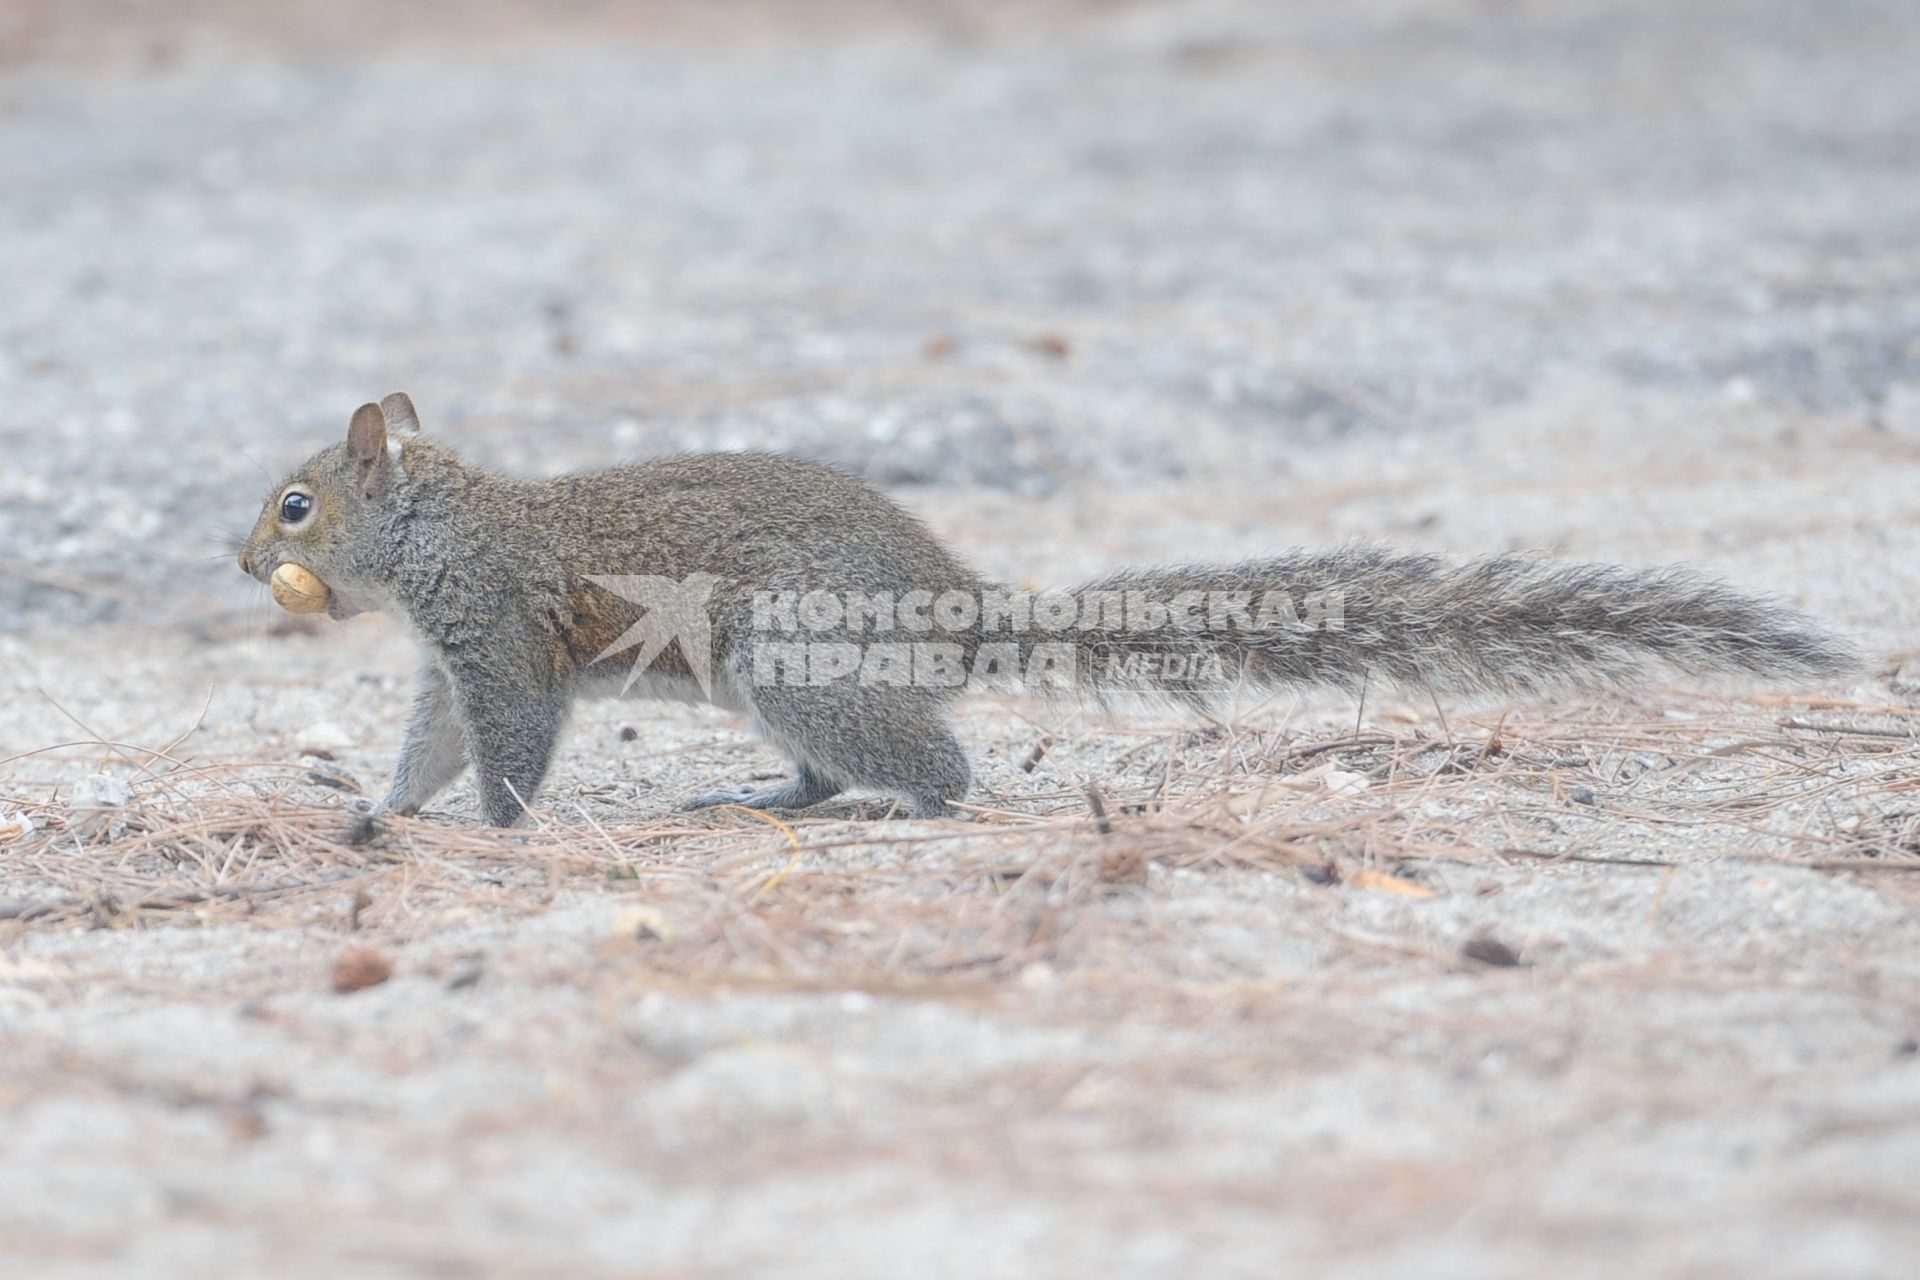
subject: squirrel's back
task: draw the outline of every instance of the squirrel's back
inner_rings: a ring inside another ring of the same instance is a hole
[[[823,591],[837,595],[979,590],[984,583],[916,518],[874,487],[828,464],[759,451],[685,454],[540,480],[510,480],[479,471],[465,486],[498,534],[489,574],[510,573],[527,612],[545,618],[562,667],[578,670],[592,664],[636,620],[636,606],[594,579],[641,577],[679,582],[710,578],[715,640],[724,647],[745,627],[760,593]],[[678,657],[670,651],[658,660],[663,675],[684,675]]]
[[[577,574],[648,574],[676,578],[709,572],[747,591],[790,588],[840,590],[968,589],[978,577],[941,544],[921,521],[866,482],[825,463],[758,451],[682,454],[531,483],[531,500],[570,568]]]

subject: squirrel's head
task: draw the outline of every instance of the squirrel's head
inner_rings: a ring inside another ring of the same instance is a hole
[[[414,406],[406,393],[395,392],[378,404],[363,404],[352,416],[345,441],[311,457],[271,492],[237,561],[243,572],[266,584],[280,565],[291,563],[306,567],[329,587],[328,615],[340,619],[389,606],[394,600],[392,517],[407,482],[405,453],[420,429]]]

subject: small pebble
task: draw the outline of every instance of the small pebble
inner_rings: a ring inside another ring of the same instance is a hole
[[[1470,940],[1462,946],[1461,953],[1465,958],[1493,967],[1519,967],[1523,962],[1519,954],[1509,946],[1492,937],[1483,935]]]
[[[362,947],[348,950],[339,956],[332,969],[331,982],[333,992],[347,994],[385,983],[392,976],[393,966],[390,959],[376,949]]]
[[[96,810],[122,807],[131,801],[131,793],[125,782],[106,774],[95,773],[83,776],[72,788],[68,796],[70,806],[77,810]]]

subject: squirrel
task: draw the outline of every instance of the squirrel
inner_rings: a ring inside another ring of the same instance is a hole
[[[1529,697],[1630,687],[1665,674],[1740,675],[1810,682],[1855,670],[1850,647],[1795,611],[1685,569],[1642,570],[1505,555],[1466,561],[1366,547],[1297,551],[1230,564],[1128,568],[1029,602],[970,569],[915,517],[866,482],[823,463],[760,452],[686,454],[538,481],[503,477],[469,463],[422,431],[411,399],[399,391],[353,413],[345,440],[314,455],[272,491],[238,558],[241,569],[264,584],[282,564],[301,565],[325,581],[332,618],[373,610],[404,614],[423,650],[410,719],[385,810],[412,816],[472,764],[485,820],[511,827],[534,800],[576,697],[610,691],[707,702],[735,711],[793,763],[793,777],[772,787],[708,790],[683,806],[799,810],[854,788],[905,799],[915,817],[951,816],[971,784],[969,760],[949,721],[948,704],[982,682],[1101,700],[1117,694],[1163,695],[1204,709],[1244,689],[1395,687]],[[652,629],[628,673],[612,659]]]

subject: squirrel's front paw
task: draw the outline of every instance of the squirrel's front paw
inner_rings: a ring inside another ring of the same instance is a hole
[[[370,801],[365,802],[373,806],[368,812],[397,815],[403,817],[411,817],[417,815],[421,805],[407,801],[398,791],[390,791],[387,796],[376,804]]]

